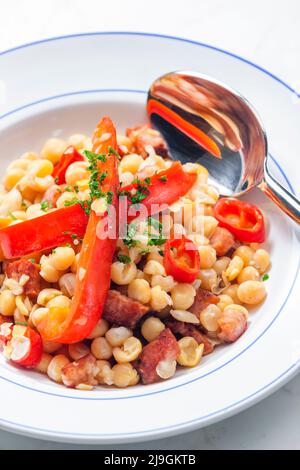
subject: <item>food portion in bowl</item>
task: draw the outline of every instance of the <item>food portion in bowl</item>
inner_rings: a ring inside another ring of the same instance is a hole
[[[0,339],[5,357],[13,363],[42,372],[55,382],[82,390],[89,390],[98,384],[124,388],[138,383],[149,384],[171,378],[179,367],[197,367],[204,355],[211,354],[218,345],[234,342],[246,331],[251,308],[263,302],[266,296],[265,282],[270,262],[269,254],[262,246],[266,236],[264,217],[257,206],[230,198],[220,198],[216,188],[208,184],[208,172],[203,166],[191,162],[183,165],[172,160],[160,133],[146,125],[126,130],[126,135],[117,136],[113,122],[107,116],[100,121],[91,140],[83,135],[72,135],[67,141],[50,138],[39,154],[29,151],[10,164],[3,179],[3,188],[0,195],[0,252],[2,269],[0,299]]]

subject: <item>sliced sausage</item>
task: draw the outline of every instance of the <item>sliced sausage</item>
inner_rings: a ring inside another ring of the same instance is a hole
[[[103,318],[104,318],[111,323],[121,326],[124,326],[133,329],[136,325],[139,320],[149,311],[149,307],[147,307],[139,302],[126,296],[122,294],[116,290],[109,290],[108,293],[104,309]]]
[[[65,386],[72,388],[76,387],[80,384],[92,385],[96,385],[98,380],[94,379],[98,372],[98,369],[96,365],[96,361],[95,357],[89,354],[78,360],[68,364],[62,368],[62,380]]]
[[[156,371],[158,364],[162,361],[170,360],[171,361],[176,360],[179,354],[179,349],[176,338],[172,333],[170,329],[167,328],[161,332],[157,339],[153,340],[144,347],[138,359],[136,360],[135,365],[141,377],[144,384],[149,384],[157,382],[161,380]]]
[[[218,321],[219,326],[221,331],[218,334],[218,338],[224,342],[229,343],[234,342],[246,331],[247,327],[247,319],[243,313],[235,310],[230,309],[226,310],[225,308],[221,317]]]
[[[183,337],[188,336],[193,337],[199,344],[203,344],[204,346],[203,354],[205,355],[209,354],[213,351],[214,347],[213,345],[206,336],[206,335],[202,333],[196,325],[178,321],[175,319],[169,319],[166,321],[166,325],[176,336],[177,334]]]
[[[210,242],[212,246],[216,251],[217,256],[222,256],[226,255],[229,251],[231,249],[235,246],[235,239],[231,232],[226,229],[221,227],[217,227],[210,238]]]
[[[200,312],[204,309],[210,304],[216,304],[219,302],[219,298],[214,294],[207,290],[200,288],[198,288],[196,294],[193,305],[189,308],[189,311],[193,313],[198,317],[199,317]]]
[[[162,136],[158,131],[153,129],[147,124],[145,125],[138,126],[126,129],[126,135],[132,140],[137,152],[144,158],[148,157],[148,153],[145,148],[150,145],[154,148],[156,154],[165,157],[169,157],[168,149]]]
[[[19,281],[23,274],[29,276],[28,281],[24,284],[23,288],[24,294],[33,299],[36,298],[41,289],[41,278],[39,274],[40,269],[39,266],[26,259],[21,259],[7,264],[6,269],[6,273],[7,277]]]

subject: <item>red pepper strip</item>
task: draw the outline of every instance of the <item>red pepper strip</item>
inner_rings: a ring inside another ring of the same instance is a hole
[[[49,314],[37,326],[44,340],[67,344],[74,343],[82,340],[88,336],[101,316],[110,284],[110,275],[112,259],[116,248],[117,234],[112,237],[110,233],[103,234],[99,239],[97,233],[100,223],[102,228],[112,223],[113,211],[109,209],[99,216],[92,209],[89,219],[82,246],[75,286],[75,292],[70,309],[58,308],[50,309]],[[112,205],[116,210],[118,197],[117,193],[119,185],[117,163],[117,158],[115,154],[109,154],[111,147],[114,151],[117,147],[115,129],[111,120],[105,116],[100,122],[95,132],[93,142],[93,152],[97,153],[106,154],[106,162],[98,161],[99,174],[108,173],[101,186],[101,190],[104,194],[109,190],[112,194]],[[101,136],[108,138],[102,141]]]
[[[69,146],[64,152],[61,157],[59,161],[53,170],[52,175],[55,179],[56,184],[62,184],[66,182],[65,177],[66,172],[68,167],[73,163],[79,161],[84,161],[84,157],[72,146]]]
[[[140,201],[143,208],[147,210],[149,216],[154,214],[158,210],[155,206],[164,204],[166,205],[170,205],[177,201],[180,197],[185,195],[194,184],[197,178],[197,173],[188,173],[184,171],[179,161],[173,163],[171,167],[156,174],[150,177],[150,183],[146,184],[142,179],[140,186],[144,189],[146,197]],[[121,194],[124,194],[138,188],[139,184],[137,183],[133,183],[123,188]],[[128,215],[128,223],[138,216]],[[128,206],[132,205],[130,202]]]
[[[0,244],[3,256],[7,259],[11,259],[23,256],[35,252],[39,252],[72,241],[71,234],[75,234],[80,238],[84,236],[85,231],[88,219],[87,215],[78,203],[68,207],[59,209],[39,217],[22,222],[18,224],[12,225],[0,230]]]
[[[160,116],[165,120],[174,126],[197,143],[203,148],[217,158],[221,158],[221,152],[217,144],[206,134],[200,129],[185,120],[172,110],[156,100],[150,99],[147,105],[147,109],[149,116],[156,114]]]
[[[177,282],[188,283],[194,282],[200,270],[200,257],[199,252],[195,244],[189,239],[183,236],[180,238],[172,238],[168,240],[165,245],[163,263],[167,274],[173,276]]]
[[[232,198],[222,198],[214,205],[214,216],[219,221],[219,225],[227,229],[239,239],[240,241],[248,243],[254,242],[261,243],[265,241],[265,229],[264,216],[258,207],[252,204],[248,203]]]
[[[35,367],[40,361],[42,356],[43,348],[42,340],[40,335],[36,331],[29,327],[27,327],[23,334],[15,336],[14,335],[10,343],[12,348],[11,361],[25,367]]]

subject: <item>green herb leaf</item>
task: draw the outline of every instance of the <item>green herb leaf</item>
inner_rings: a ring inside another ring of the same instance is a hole
[[[52,205],[49,201],[45,200],[44,202],[43,200],[40,204],[41,210],[45,212],[50,208],[52,207]]]
[[[159,180],[162,182],[166,182],[167,181],[167,177],[168,176],[164,175],[160,177],[159,176]]]
[[[132,261],[130,257],[124,254],[120,253],[117,256],[119,261],[125,264],[129,264]]]
[[[270,277],[269,274],[264,274],[262,277],[262,281],[267,281],[269,278]]]
[[[16,216],[14,216],[12,212],[9,211],[8,213],[9,217],[13,220],[18,220]]]

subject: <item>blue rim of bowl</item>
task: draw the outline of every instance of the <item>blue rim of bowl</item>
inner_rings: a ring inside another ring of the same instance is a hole
[[[258,65],[242,57],[220,48],[196,41],[168,35],[162,35],[153,33],[131,32],[118,31],[114,32],[100,32],[82,33],[62,36],[45,39],[26,44],[1,52],[0,57],[6,54],[28,47],[59,40],[90,36],[119,35],[137,36],[154,37],[164,39],[168,39],[192,44],[213,50],[229,56],[247,64],[255,68],[276,81],[300,98],[300,95],[290,86],[285,82],[270,72]],[[86,436],[102,438],[108,437],[131,435],[152,434],[186,426],[190,426],[194,423],[200,423],[210,417],[215,416],[225,411],[229,411],[253,398],[285,378],[287,375],[291,375],[294,370],[299,367],[299,360],[271,382],[252,394],[224,408],[209,414],[178,425],[163,427],[150,430],[131,433],[115,434],[90,434],[70,433],[33,427],[1,419],[0,422],[19,428],[30,429],[37,432],[54,433],[55,435],[70,436]],[[300,264],[299,262],[295,276],[288,294],[279,311],[265,330],[249,345],[242,351],[233,358],[214,370],[187,382],[160,391],[150,392],[145,394],[126,397],[104,398],[91,398],[62,395],[39,390],[16,383],[6,378],[0,376],[0,378],[4,380],[19,386],[39,393],[57,396],[63,398],[68,398],[84,400],[117,400],[131,398],[140,398],[151,395],[165,392],[188,384],[201,379],[222,368],[226,365],[234,360],[242,354],[261,338],[278,317],[288,300],[295,284],[299,273]],[[117,89],[108,89],[106,90],[86,90],[79,92],[74,92],[47,98],[28,104],[4,114],[0,118],[3,119],[9,115],[33,105],[49,100],[74,94],[84,93],[117,91],[130,92],[145,93],[145,90]],[[295,194],[292,186],[278,162],[271,156],[272,159],[287,183],[291,191]]]

